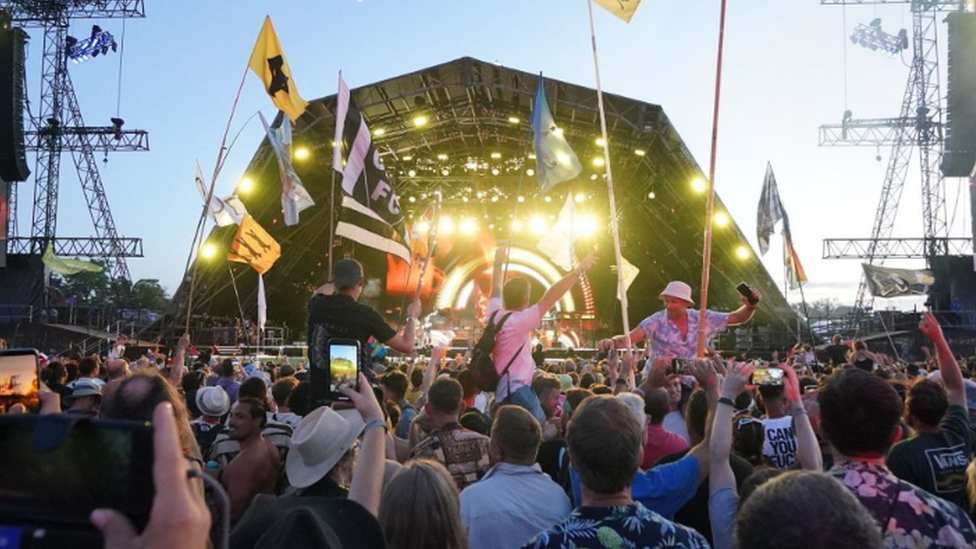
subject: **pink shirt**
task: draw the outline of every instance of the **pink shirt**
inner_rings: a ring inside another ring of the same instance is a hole
[[[688,444],[683,438],[676,434],[666,430],[662,425],[653,425],[648,423],[647,428],[648,438],[644,448],[643,459],[641,465],[641,470],[646,470],[650,468],[661,458],[668,455],[688,449]]]
[[[512,363],[507,376],[503,376],[495,392],[497,402],[504,400],[509,394],[509,389],[513,392],[522,386],[530,386],[535,368],[535,364],[531,354],[531,333],[541,325],[542,315],[537,303],[521,311],[513,311],[497,336],[493,356],[496,370],[500,375],[518,351],[518,355]],[[497,324],[509,311],[502,309],[502,299],[493,297],[488,303],[487,314],[489,318],[494,311],[499,311],[495,318]]]

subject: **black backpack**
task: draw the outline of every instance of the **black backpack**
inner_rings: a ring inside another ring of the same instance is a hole
[[[491,316],[481,336],[472,351],[469,368],[472,373],[476,386],[483,391],[492,392],[496,390],[501,377],[505,375],[519,353],[515,353],[500,376],[496,370],[492,356],[496,341],[497,335],[501,330],[507,320],[513,313],[509,312],[505,314],[497,325],[493,322],[498,311],[494,311]]]

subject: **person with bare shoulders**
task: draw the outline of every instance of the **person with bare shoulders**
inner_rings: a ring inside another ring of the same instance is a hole
[[[263,403],[254,398],[242,398],[232,407],[228,422],[228,436],[240,444],[241,450],[227,466],[219,472],[218,478],[230,497],[232,520],[236,522],[250,504],[253,498],[259,494],[273,494],[278,479],[281,465],[278,449],[264,438],[261,434],[268,418]]]

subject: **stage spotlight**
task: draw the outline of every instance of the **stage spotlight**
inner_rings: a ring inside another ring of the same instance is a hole
[[[512,222],[511,227],[512,231],[516,233],[520,232],[522,230],[523,226],[522,222],[518,220],[516,220]]]
[[[310,152],[307,147],[301,146],[303,147],[297,147],[293,152],[293,156],[295,160],[301,161],[305,160],[310,156]]]
[[[421,221],[415,225],[415,231],[422,234],[427,233],[430,228],[429,223],[425,221]]]
[[[517,200],[519,203],[523,203],[525,200],[524,196],[519,196],[518,195]]]
[[[728,215],[724,212],[716,212],[713,219],[714,226],[723,228],[727,226],[730,221]]]
[[[566,165],[570,164],[570,157],[565,153],[560,151],[556,153],[557,163],[562,165]]]
[[[254,188],[255,185],[254,180],[247,176],[243,176],[237,187],[236,193],[242,195],[246,195],[250,193]]]
[[[644,156],[646,155],[646,151],[642,149],[635,149],[634,152],[635,155],[640,156]]]
[[[563,129],[558,127],[554,127],[550,130],[553,135],[558,137],[563,135]]]
[[[656,198],[656,194],[654,191],[650,191],[649,193],[648,191],[647,197],[648,199],[652,199],[652,200]]]
[[[408,200],[411,203],[415,203],[416,201],[416,197],[414,196],[410,196],[409,195]]]
[[[529,153],[527,157],[527,158],[531,160],[535,160],[536,159],[536,155],[533,153]]]
[[[590,179],[591,181],[595,181],[598,179],[598,175],[596,174],[591,174]]]
[[[404,155],[402,158],[403,161],[411,161],[413,160],[413,156],[411,155]]]
[[[527,168],[526,174],[530,177],[534,176],[535,174],[535,170],[530,168],[528,170]]]
[[[438,160],[445,161],[448,159],[448,155],[444,153],[439,153],[436,158],[437,158]]]
[[[471,161],[470,161],[465,164],[465,168],[470,171],[478,170],[478,166],[477,162]]]
[[[602,147],[603,147],[606,145],[606,141],[601,137],[595,140],[596,145]]]
[[[490,157],[493,159],[500,159],[502,156],[500,152],[492,152],[491,154],[490,152]]]
[[[751,255],[751,252],[748,247],[744,245],[741,245],[736,248],[735,253],[738,258],[744,260],[749,259]]]
[[[544,200],[546,203],[550,203],[552,199],[550,196],[546,196],[545,195]]]
[[[693,191],[698,194],[701,194],[707,191],[708,187],[707,183],[702,177],[697,177],[692,180],[691,185]]]
[[[453,220],[449,217],[444,217],[440,220],[439,227],[439,232],[446,235],[451,234],[454,230],[454,225]]]
[[[493,224],[489,224],[488,228],[490,229],[488,230],[494,230],[495,228],[495,224],[491,223]]]
[[[593,166],[598,168],[601,167],[605,166],[605,159],[601,156],[599,157],[594,157],[591,162]]]
[[[592,236],[596,231],[597,225],[595,219],[589,216],[579,216],[576,221],[576,225],[575,229],[577,234],[581,236]]]
[[[512,124],[519,124],[520,122],[520,118],[513,116],[512,116],[508,118],[508,122]]]
[[[462,197],[462,202],[467,203],[470,201],[469,197],[465,195],[465,196]]]
[[[412,169],[408,171],[408,175],[409,177],[413,177],[416,176],[417,171]]]
[[[385,135],[386,131],[384,128],[377,128],[373,130],[373,135],[377,137],[381,137],[381,136]]]
[[[428,124],[429,120],[427,116],[422,114],[420,115],[416,115],[412,120],[413,125],[418,128],[424,127]]]
[[[471,218],[466,218],[461,221],[460,226],[460,230],[462,234],[467,235],[472,235],[476,233],[478,229],[477,221]]]
[[[214,244],[210,242],[206,242],[201,246],[200,251],[200,257],[204,259],[211,259],[215,258],[218,254],[218,247]]]
[[[441,172],[442,176],[446,176],[445,177],[450,175],[450,170],[446,168],[443,168]]]
[[[581,203],[585,201],[586,197],[583,193],[579,193],[575,195],[574,199],[576,203]]]
[[[491,171],[492,175],[497,176],[500,174],[500,170],[497,168],[493,168]],[[497,197],[493,197],[493,202],[494,200]]]
[[[493,195],[491,198],[491,202],[496,203],[498,202],[499,198],[499,196],[497,195]]]
[[[540,216],[536,215],[531,218],[529,224],[529,228],[533,233],[540,234],[545,232],[547,228],[547,224],[545,220]]]

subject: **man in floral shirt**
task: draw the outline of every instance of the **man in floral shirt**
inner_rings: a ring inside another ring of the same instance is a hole
[[[631,498],[631,482],[640,465],[642,450],[642,427],[623,401],[614,396],[603,395],[587,398],[574,414],[568,429],[567,440],[570,457],[582,482],[582,506],[574,510],[570,516],[524,545],[522,549],[540,549],[587,548],[612,549],[632,547],[708,548],[708,542],[695,530],[676,524],[649,510]]]
[[[881,378],[858,369],[847,369],[830,379],[818,396],[821,418],[821,431],[832,447],[836,464],[828,472],[852,491],[875,518],[882,531],[886,548],[940,548],[967,549],[976,547],[976,529],[961,508],[896,477],[885,465],[885,453],[890,446],[903,409],[903,403],[894,389]]]

